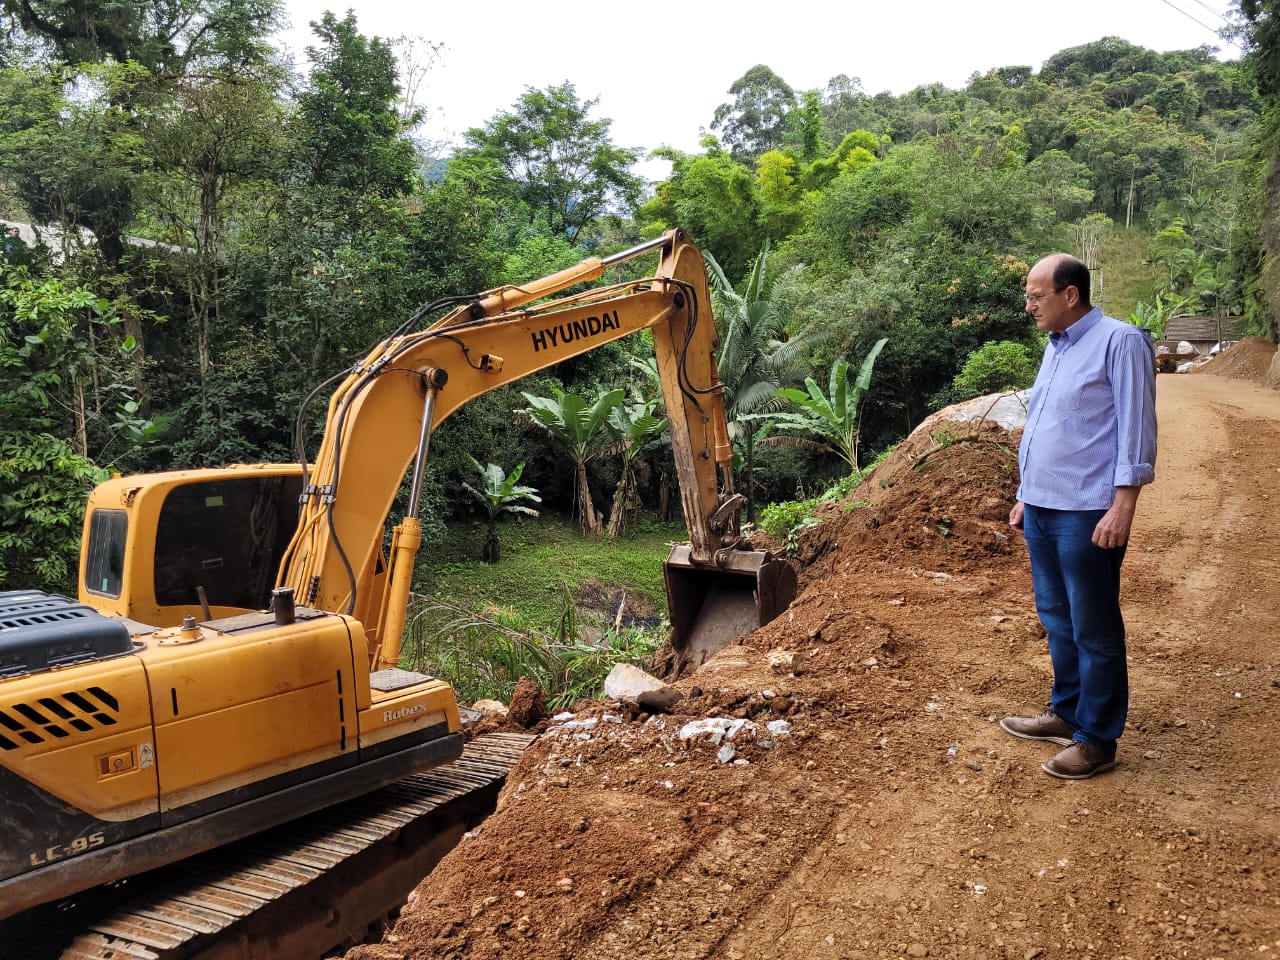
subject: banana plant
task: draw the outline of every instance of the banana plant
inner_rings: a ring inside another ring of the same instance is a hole
[[[490,463],[482,464],[473,457],[467,456],[482,478],[481,488],[474,487],[464,482],[462,486],[482,503],[487,513],[488,531],[482,550],[482,561],[489,563],[499,563],[501,549],[497,529],[498,518],[504,513],[511,513],[538,516],[537,510],[518,501],[524,500],[542,502],[536,488],[518,484],[525,465],[522,461],[508,476],[500,465]]]
[[[568,454],[576,469],[575,513],[579,516],[584,534],[600,534],[603,525],[594,505],[588,485],[587,464],[600,454],[605,436],[604,428],[610,411],[623,402],[625,391],[621,388],[603,392],[592,402],[556,387],[552,387],[553,398],[541,397],[526,393],[522,394],[531,406],[522,411],[548,432],[555,442]]]
[[[660,401],[650,400],[627,404],[620,404],[609,411],[607,429],[614,442],[604,449],[604,454],[617,454],[621,459],[621,473],[614,495],[607,527],[608,536],[616,539],[623,531],[627,506],[635,494],[635,465],[640,456],[655,445],[667,431],[669,424],[667,419],[658,415],[656,411]]]
[[[789,445],[817,451],[835,453],[847,462],[854,471],[858,470],[858,453],[863,399],[869,388],[875,361],[888,339],[882,338],[876,342],[863,361],[857,377],[851,385],[848,378],[849,366],[845,358],[837,358],[831,367],[828,390],[826,394],[811,376],[805,379],[806,392],[790,388],[781,388],[774,393],[776,397],[789,401],[800,409],[760,415],[780,429],[818,435],[818,440],[792,436],[774,436],[761,439],[761,445]]]

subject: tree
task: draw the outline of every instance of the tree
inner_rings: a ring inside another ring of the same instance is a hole
[[[671,151],[657,151],[674,163],[671,177],[659,185],[654,196],[640,211],[641,219],[662,230],[677,226],[688,231],[704,252],[712,253],[726,271],[735,276],[745,274],[765,237],[760,225],[762,207],[751,170],[731,157],[712,136],[703,139],[704,155],[689,155]]]
[[[717,357],[717,367],[724,389],[726,412],[731,438],[741,445],[744,459],[749,516],[752,509],[754,428],[749,426],[751,415],[768,408],[780,387],[799,382],[808,370],[809,354],[820,338],[807,331],[788,337],[784,315],[776,295],[780,289],[768,272],[769,248],[767,242],[756,259],[740,293],[734,290],[714,256],[707,255],[707,266],[720,341]]]
[[[818,158],[823,149],[823,116],[821,98],[819,92],[815,90],[804,91],[799,106],[788,114],[785,138],[787,147],[796,154],[801,162],[809,163]]]
[[[657,415],[658,399],[628,403],[620,403],[608,412],[607,429],[614,441],[606,452],[615,452],[620,458],[620,476],[615,490],[607,527],[608,536],[616,538],[624,531],[626,514],[635,498],[635,465],[640,456],[658,442],[669,426],[667,419]]]
[[[470,461],[482,478],[482,485],[479,489],[464,482],[463,487],[482,503],[486,511],[488,527],[482,550],[482,561],[496,564],[500,559],[501,547],[497,531],[497,521],[503,513],[508,513],[538,516],[538,510],[518,502],[522,500],[542,502],[535,488],[518,484],[524,468],[524,462],[517,465],[509,476],[499,465],[489,463],[482,465],[473,457],[467,455]]]
[[[717,107],[710,126],[719,133],[735,160],[747,164],[768,150],[783,147],[786,136],[788,115],[796,106],[795,91],[769,67],[759,63],[731,85],[728,92],[734,99]]]
[[[823,114],[823,131],[831,143],[837,142],[849,133],[868,126],[873,120],[875,113],[871,100],[863,90],[860,79],[841,74],[831,78],[819,97]]]
[[[417,162],[412,144],[405,135],[417,117],[403,117],[397,107],[400,93],[395,52],[390,43],[378,37],[368,38],[359,33],[355,16],[350,12],[340,21],[329,11],[311,26],[320,44],[306,48],[312,64],[308,89],[298,96],[297,153],[302,182],[312,186],[325,188],[327,201],[342,201],[354,198],[392,198],[412,190]]]
[[[105,155],[76,165],[80,187],[60,211],[48,209],[45,180],[59,177],[16,178],[22,199],[36,217],[48,223],[56,213],[63,223],[93,230],[105,262],[114,267],[124,253],[123,237],[135,214],[134,181],[149,161],[135,130],[140,117],[167,104],[172,86],[199,75],[205,83],[212,77],[250,77],[273,57],[266,40],[279,21],[279,0],[173,0],[159,4],[142,0],[88,0],[76,4],[51,0],[6,0],[4,7],[25,37],[37,39],[36,47],[51,55],[49,62],[30,65],[34,75],[56,88],[65,87],[70,109],[65,115],[53,111],[37,129],[51,142],[61,140],[77,147],[54,167],[66,172],[72,159],[96,151]],[[87,120],[94,122],[86,139],[83,128]]]
[[[761,221],[770,240],[781,240],[792,234],[801,223],[801,206],[802,192],[796,180],[796,160],[781,151],[770,150],[757,159],[756,186],[761,202]]]
[[[198,376],[203,382],[213,366],[212,337],[219,323],[230,251],[230,225],[251,220],[252,208],[263,201],[261,190],[249,188],[272,175],[273,155],[283,145],[280,130],[284,117],[273,86],[245,79],[235,83],[180,82],[176,87],[174,109],[154,112],[144,119],[142,128],[154,160],[139,179],[136,192],[153,220],[156,238],[183,252],[180,257],[164,256],[165,263],[185,290],[190,342],[195,344]]]
[[[587,464],[601,453],[605,425],[610,411],[624,400],[625,391],[618,389],[602,392],[590,403],[581,396],[552,386],[553,398],[540,397],[527,393],[522,394],[530,406],[522,412],[531,417],[568,455],[574,464],[576,480],[574,512],[579,516],[583,532],[589,534],[600,534],[602,523],[596,511],[589,487]]]
[[[158,79],[173,80],[195,67],[218,65],[237,71],[262,62],[269,52],[265,39],[279,24],[280,0],[170,0],[160,4],[145,0],[85,0],[73,4],[57,0],[4,0],[4,11],[14,17],[23,31],[49,42],[57,58],[66,63],[134,62]]]
[[[1248,314],[1255,328],[1274,340],[1280,337],[1280,218],[1280,110],[1276,109],[1280,101],[1280,4],[1275,0],[1240,0],[1240,9],[1246,20],[1242,30],[1248,48],[1247,60],[1256,80],[1256,88],[1268,106],[1262,135],[1254,157],[1259,172],[1248,186],[1250,206],[1256,212],[1243,236],[1233,242],[1232,258],[1244,276]]]
[[[26,268],[0,264],[0,584],[74,592],[74,574],[86,492],[107,474],[95,465],[94,459],[127,460],[134,446],[151,435],[155,425],[141,418],[128,381],[128,368],[136,343],[120,334],[120,305],[100,297],[91,290],[50,277],[32,277]]]
[[[497,114],[482,127],[469,129],[464,137],[470,147],[459,155],[459,161],[487,160],[497,165],[512,184],[514,195],[534,212],[543,215],[548,231],[575,244],[582,229],[611,210],[635,206],[644,182],[630,171],[641,151],[614,145],[608,136],[612,120],[588,118],[599,99],[579,101],[573,84],[566,82],[540,91],[529,87],[509,112]]]
[[[800,407],[799,412],[784,411],[765,414],[766,418],[779,427],[815,434],[822,439],[816,443],[809,441],[809,446],[838,454],[855,472],[860,468],[858,459],[862,402],[869,387],[876,359],[887,342],[887,338],[880,338],[869,351],[851,388],[848,379],[848,362],[842,357],[835,359],[830,370],[828,392],[824,393],[811,376],[805,379],[806,392],[789,388],[780,388],[774,395]],[[773,437],[760,442],[797,443],[797,439]]]
[[[88,65],[71,77],[59,66],[6,71],[0,82],[0,175],[11,181],[23,205],[36,223],[60,225],[65,255],[79,250],[79,227],[91,231],[106,264],[116,266],[124,254],[124,231],[135,215],[134,187],[148,162],[146,144],[138,132],[136,110],[121,110],[116,103],[142,101],[149,78],[133,64]]]

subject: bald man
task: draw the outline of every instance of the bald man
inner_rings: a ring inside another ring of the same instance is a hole
[[[1008,523],[1024,533],[1031,564],[1037,613],[1046,630],[1054,676],[1049,709],[1036,717],[1005,717],[1000,726],[1014,737],[1052,742],[1064,748],[1042,765],[1046,774],[1065,779],[1086,779],[1115,766],[1116,745],[1127,719],[1128,689],[1124,627],[1119,604],[1120,571],[1141,487],[1153,480],[1156,451],[1155,382],[1152,345],[1143,330],[1104,315],[1090,303],[1090,272],[1080,260],[1065,254],[1052,254],[1036,263],[1026,281],[1026,309],[1050,341],[1033,387],[1019,457],[1021,484]]]

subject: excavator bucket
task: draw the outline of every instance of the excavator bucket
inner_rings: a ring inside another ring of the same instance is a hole
[[[672,632],[671,641],[678,673],[685,674],[697,668],[718,650],[769,622],[788,607],[795,595],[797,580],[792,564],[766,551],[736,550],[728,553],[722,566],[694,561],[688,544],[674,546],[664,565],[664,575]]]

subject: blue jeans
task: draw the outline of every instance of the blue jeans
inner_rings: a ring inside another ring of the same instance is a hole
[[[1048,634],[1048,643],[1054,674],[1051,702],[1053,712],[1074,730],[1074,739],[1112,752],[1127,720],[1128,688],[1124,627],[1119,604],[1120,570],[1125,548],[1105,549],[1094,546],[1090,537],[1104,510],[1065,511],[1040,508],[1027,504],[1024,509],[1023,530],[1029,552],[1037,613]]]

